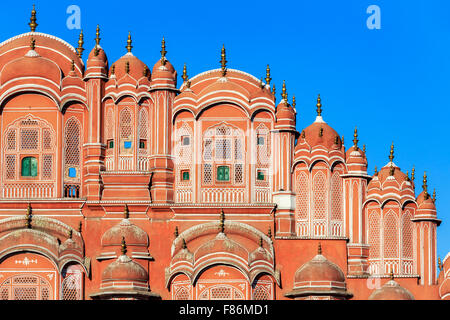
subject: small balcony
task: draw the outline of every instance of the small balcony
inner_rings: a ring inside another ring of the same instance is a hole
[[[64,184],[63,194],[64,198],[80,198],[80,185],[78,184]]]

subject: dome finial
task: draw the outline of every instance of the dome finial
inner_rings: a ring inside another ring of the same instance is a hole
[[[71,229],[69,229],[68,234],[68,238],[71,239],[72,239],[73,235],[73,230]]]
[[[28,203],[26,215],[26,226],[29,230],[31,228],[32,214],[32,210],[31,205],[32,204]]]
[[[394,274],[393,269],[391,266],[390,276],[390,280],[394,280]]]
[[[126,255],[127,251],[126,240],[125,242],[125,238],[123,235],[121,245],[121,251],[122,255]]]
[[[275,100],[276,91],[275,84],[273,84],[272,89],[272,94],[274,97]]]
[[[36,28],[38,25],[37,23],[35,6],[33,3],[33,8],[31,12],[31,16],[30,21],[28,25],[30,26],[31,32],[35,32]]]
[[[270,85],[270,81],[273,79],[270,77],[270,69],[269,64],[267,64],[266,71],[266,78],[265,78],[267,86],[268,85]]]
[[[443,269],[442,262],[440,257],[438,257],[438,265],[439,271],[442,271]]]
[[[392,176],[394,176],[395,171],[395,167],[394,167],[392,162],[391,162],[389,175]]]
[[[183,69],[183,73],[182,76],[183,82],[186,82],[188,79],[186,64],[185,62]]]
[[[413,165],[411,176],[411,180],[414,181],[415,179],[415,168]]]
[[[161,44],[161,52],[160,50],[161,56],[161,60],[164,66],[166,58],[165,57],[167,53],[166,49],[165,38],[163,37]]]
[[[375,166],[374,169],[374,176],[377,176],[378,174],[377,166]]]
[[[96,39],[95,37],[96,45],[96,49],[99,46],[101,38],[100,37],[100,29],[99,25],[97,25],[96,32]]]
[[[295,95],[293,95],[292,102],[292,107],[295,109],[296,104],[296,100]]]
[[[176,226],[175,229],[174,234],[175,238],[178,238],[179,234],[178,226]]]
[[[436,201],[436,191],[434,188],[432,198],[434,204]]]
[[[84,51],[83,44],[84,46],[84,37],[83,30],[81,30],[80,33],[78,43],[77,54],[80,59],[81,59],[83,51]]]
[[[425,198],[426,199],[428,199],[427,184],[427,176],[425,171],[424,174],[423,179],[423,183],[422,187],[424,192]]]
[[[366,153],[366,146],[367,145],[363,144],[363,152]]]
[[[226,67],[227,63],[226,56],[226,52],[224,44],[221,50],[221,59],[220,64],[221,62],[222,77],[225,77],[227,72],[227,68]]]
[[[125,71],[128,75],[130,71],[130,66],[129,61],[126,61],[125,64]]]
[[[317,116],[321,116],[322,111],[322,107],[320,94],[318,94],[317,103],[316,105],[317,109]]]
[[[131,53],[131,51],[133,47],[132,44],[131,33],[129,30],[128,36],[126,48],[128,53]]]
[[[71,61],[71,71],[75,71],[75,63],[73,59]]]
[[[390,162],[393,162],[394,156],[394,142],[392,142],[390,149],[390,153],[389,158]]]
[[[223,233],[224,233],[225,227],[224,229],[225,225],[225,215],[223,209],[221,209],[220,218],[220,232]]]
[[[187,249],[187,246],[186,242],[184,238],[182,238],[182,249]]]
[[[288,93],[287,95],[285,80],[283,80],[282,93],[281,95],[282,99],[287,106],[288,103]]]
[[[356,138],[358,138],[358,134],[357,127],[355,127],[354,132],[354,137],[353,141],[354,145],[354,149],[356,150],[360,149],[358,147],[358,141],[360,141]]]
[[[321,255],[322,255],[322,249],[321,242],[319,242],[318,245],[318,254]]]
[[[128,204],[125,204],[124,209],[124,214],[123,212],[124,216],[124,219],[128,219],[129,217],[129,209],[127,205]]]
[[[36,40],[33,38],[31,38],[30,43],[30,48],[31,50],[35,50],[35,46]]]

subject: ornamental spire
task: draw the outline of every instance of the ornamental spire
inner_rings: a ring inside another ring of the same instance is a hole
[[[357,127],[355,127],[354,133],[354,137],[353,141],[354,145],[354,149],[356,150],[360,149],[358,147],[358,141],[360,141],[356,138],[358,138],[358,134]]]
[[[99,46],[101,38],[100,37],[100,29],[99,25],[97,25],[96,32],[96,39],[95,37],[96,45],[96,49]]]
[[[222,75],[224,78],[227,72],[227,68],[226,67],[227,63],[226,56],[226,52],[224,44],[221,50],[221,60],[220,62],[221,64]]]
[[[322,107],[320,94],[318,94],[317,103],[316,105],[317,109],[317,116],[321,116],[322,111]]]
[[[133,47],[132,44],[131,33],[129,30],[128,36],[126,48],[128,53],[131,53],[131,51]]]
[[[77,54],[80,59],[81,59],[83,51],[84,51],[83,44],[84,46],[84,37],[83,30],[81,30],[80,33],[78,43]]]
[[[178,226],[176,226],[175,229],[174,234],[175,238],[178,238],[179,234]]]
[[[390,153],[389,158],[390,162],[393,162],[394,156],[394,142],[392,142],[390,150]]]
[[[31,38],[30,43],[30,48],[31,50],[35,50],[35,46],[36,40],[33,38]]]
[[[426,199],[428,199],[427,184],[427,176],[425,171],[424,174],[423,179],[423,183],[422,187],[424,192],[425,198]]]
[[[166,48],[165,42],[165,38],[163,37],[161,44],[161,49],[160,54],[161,52],[161,60],[164,66],[166,58],[165,57],[167,53]]]
[[[321,242],[319,242],[318,245],[318,254],[321,255],[322,255],[322,249]]]
[[[287,95],[285,80],[283,80],[282,92],[281,96],[287,106],[288,103],[288,93]]]
[[[125,238],[123,235],[121,245],[121,251],[122,255],[126,255],[127,251],[127,247],[126,245]]]
[[[38,25],[37,23],[35,6],[33,3],[33,8],[31,12],[31,16],[30,21],[28,25],[30,26],[31,32],[35,32],[36,28]]]
[[[378,174],[377,166],[375,166],[374,169],[374,176],[377,176]]]
[[[124,207],[124,213],[123,211],[124,217],[124,219],[128,219],[129,217],[129,209],[126,203]]]
[[[184,64],[182,78],[184,83],[185,82],[189,79],[188,78],[186,64]]]
[[[71,229],[69,229],[68,234],[68,238],[71,239],[72,239],[73,235],[73,230]]]
[[[293,97],[292,102],[292,106],[295,110],[296,103],[296,99],[294,94]]]
[[[225,221],[225,215],[223,209],[221,209],[220,218],[220,232],[223,233],[224,233]]]
[[[267,86],[268,85],[270,85],[270,81],[273,79],[270,77],[270,69],[269,64],[267,64],[266,71],[266,78],[265,78]]]
[[[433,192],[432,199],[435,204],[436,201],[436,191],[434,188]]]
[[[275,84],[273,84],[272,90],[272,94],[275,98],[276,91]]]
[[[29,230],[31,228],[32,214],[32,210],[31,205],[32,204],[28,203],[26,215],[26,226]]]

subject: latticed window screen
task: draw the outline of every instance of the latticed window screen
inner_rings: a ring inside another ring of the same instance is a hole
[[[132,132],[132,116],[131,111],[127,108],[126,108],[121,111],[120,116],[120,137],[126,139],[127,139],[131,138]]]
[[[177,129],[175,137],[176,137],[175,142],[174,148],[176,157],[175,159],[176,173],[177,171],[176,179],[176,183],[181,186],[188,187],[192,187],[192,182],[190,178],[190,172],[192,172],[193,166],[192,167],[193,159],[193,144],[191,143],[193,134],[192,135],[192,130],[188,123],[183,122],[181,126]],[[182,178],[184,177],[189,177],[186,179]]]
[[[50,300],[52,297],[50,284],[44,279],[34,275],[30,275],[21,275],[15,276],[6,280],[0,287],[0,296],[1,300]]]
[[[44,151],[45,150],[50,150],[52,145],[51,137],[51,133],[49,129],[43,129],[43,135],[42,142]]]
[[[81,300],[82,298],[82,273],[80,272],[76,272],[72,273],[67,273],[62,283],[62,300]]]
[[[369,258],[376,259],[380,258],[380,245],[381,247],[380,229],[381,225],[380,224],[380,216],[376,210],[374,210],[370,212],[370,213],[368,221],[369,230],[368,231],[368,241],[370,245],[369,252]]]
[[[80,151],[81,147],[80,146],[81,139],[80,124],[76,118],[72,117],[66,122],[65,135],[65,161],[67,165],[79,166],[80,162]]]
[[[45,154],[42,158],[42,178],[45,179],[52,179],[52,175],[53,159],[53,155],[49,155]]]
[[[304,236],[308,235],[308,225],[309,217],[308,210],[309,200],[308,177],[307,172],[300,172],[297,177],[296,184],[296,213],[298,228],[298,235]]]
[[[5,178],[9,180],[12,180],[16,178],[16,155],[7,155],[5,156],[6,160],[6,167]]]
[[[228,286],[218,286],[220,287],[215,287],[211,289],[210,294],[211,300],[231,300],[232,298],[232,288]]]
[[[313,181],[313,187],[314,209],[314,219],[326,219],[326,181],[326,176],[322,171],[318,171],[314,176]]]
[[[402,254],[403,258],[412,259],[413,257],[413,224],[411,220],[412,216],[408,210],[403,216],[402,219]]]
[[[15,129],[11,129],[8,131],[7,138],[7,150],[15,150],[16,148],[16,131]]]
[[[138,128],[139,136],[140,139],[148,139],[148,114],[147,109],[143,107],[143,108],[140,109],[139,114],[139,124]]]
[[[339,172],[335,172],[332,177],[331,182],[331,198],[332,196],[331,205],[332,203],[331,218],[333,220],[337,220],[341,221],[343,218],[343,213],[342,194],[343,196],[342,180]]]
[[[213,172],[208,172],[214,168],[216,171],[222,166],[214,166],[215,163],[220,164],[224,164],[225,163],[230,165],[229,174],[233,176],[221,181],[228,181],[238,185],[244,183],[244,164],[243,135],[241,131],[222,124],[218,127],[212,128],[206,131],[203,138],[203,161],[207,163],[203,163],[203,184],[212,184],[213,180],[209,177],[214,177]],[[223,176],[218,172],[215,173],[216,179]]]
[[[177,289],[176,290],[176,294],[175,292],[174,300],[189,300],[191,299],[189,291],[186,287],[181,287]]]
[[[271,296],[268,289],[264,286],[260,285],[258,285],[254,288],[252,298],[254,300],[270,300],[271,298]]]
[[[38,129],[21,129],[20,134],[20,142],[21,150],[34,150],[38,149],[38,143],[39,139],[38,134]]]
[[[112,109],[111,107],[107,109],[105,120],[106,118],[105,125],[105,135],[106,139],[112,139],[114,136],[114,114],[113,107]]]
[[[389,212],[384,218],[384,247],[384,258],[398,258],[399,256],[398,239],[398,235],[399,231],[397,218],[393,212]]]

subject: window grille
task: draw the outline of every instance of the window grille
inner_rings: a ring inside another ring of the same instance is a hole
[[[178,288],[175,294],[175,300],[191,300],[189,290],[185,287],[181,287],[179,288]]]
[[[14,129],[12,129],[8,131],[7,138],[7,150],[16,150],[16,130]]]
[[[259,285],[257,285],[253,291],[253,300],[270,300],[270,294],[268,290],[265,286]]]
[[[124,139],[128,139],[131,138],[132,132],[132,116],[131,111],[127,108],[126,108],[121,111],[120,116],[120,137]]]
[[[370,247],[369,250],[369,257],[375,259],[381,258],[380,257],[380,245],[381,247],[380,239],[381,241],[380,232],[380,215],[376,212],[378,211],[373,210],[370,214],[369,219],[369,227],[368,234]]]
[[[391,210],[384,218],[384,258],[399,258],[398,247],[398,226],[397,219]]]
[[[44,279],[34,275],[18,275],[8,279],[0,286],[0,300],[48,300],[52,299],[51,288],[50,284]]]
[[[43,155],[42,162],[42,178],[45,179],[52,179],[52,174],[53,160],[53,156],[51,155]]]
[[[38,149],[38,140],[39,142],[38,135],[38,130],[36,129],[22,129],[21,132],[21,149],[24,150],[34,150]]]
[[[81,300],[82,298],[82,274],[81,272],[78,272],[74,273],[67,273],[62,283],[62,300]]]
[[[6,155],[6,179],[11,180],[15,179],[16,167],[16,155]]]

